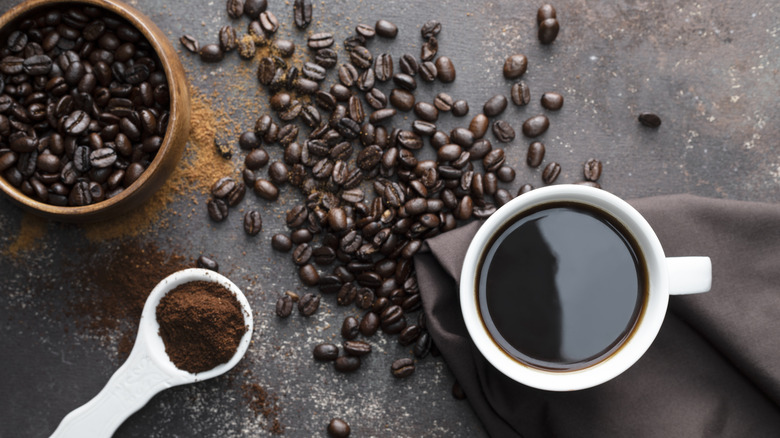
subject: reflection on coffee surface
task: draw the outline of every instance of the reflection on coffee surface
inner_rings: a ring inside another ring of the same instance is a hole
[[[496,233],[479,263],[477,280],[479,311],[484,324],[495,341],[510,356],[530,366],[550,370],[574,370],[584,368],[600,361],[612,354],[630,335],[639,318],[645,299],[647,287],[645,263],[634,239],[621,225],[595,208],[576,203],[551,203],[524,213]]]

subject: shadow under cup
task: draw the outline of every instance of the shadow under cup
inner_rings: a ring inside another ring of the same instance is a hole
[[[568,201],[544,203],[519,213],[494,232],[477,265],[476,286],[478,314],[492,341],[508,356],[524,365],[546,371],[575,371],[597,364],[614,354],[631,336],[641,317],[648,295],[648,278],[645,258],[636,240],[624,226],[600,208],[581,203]]]

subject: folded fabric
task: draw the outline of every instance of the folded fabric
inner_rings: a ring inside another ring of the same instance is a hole
[[[465,251],[481,223],[476,222],[428,240],[425,250],[414,258],[428,328],[434,341],[487,431],[494,437],[695,437],[727,436],[780,437],[780,205],[703,198],[687,195],[672,195],[635,200],[629,202],[643,214],[658,235],[667,256],[710,256],[713,264],[713,283],[710,293],[672,297],[662,329],[647,353],[630,369],[613,380],[594,388],[571,392],[549,392],[526,387],[505,376],[489,364],[473,344],[463,323],[458,296],[458,284]]]

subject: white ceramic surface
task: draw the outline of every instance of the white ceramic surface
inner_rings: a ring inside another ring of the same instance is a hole
[[[707,257],[666,257],[657,236],[644,218],[630,205],[616,196],[602,190],[584,186],[563,184],[539,188],[513,199],[490,216],[478,231],[469,246],[462,269],[460,284],[460,301],[464,320],[470,336],[484,357],[496,368],[509,377],[525,385],[550,391],[569,391],[589,388],[605,382],[619,375],[636,362],[650,346],[658,333],[666,313],[670,294],[683,294],[709,291],[711,284],[711,260]],[[571,371],[549,371],[529,366],[518,361],[507,354],[491,338],[479,314],[476,288],[478,263],[495,232],[522,212],[540,205],[560,201],[576,202],[597,208],[611,216],[623,225],[635,238],[646,261],[648,278],[648,296],[634,331],[620,348],[609,357],[594,365],[583,369]]]
[[[187,269],[175,273],[162,280],[149,295],[144,307],[135,344],[127,360],[114,374],[100,393],[87,403],[68,414],[53,434],[52,438],[109,438],[125,419],[145,405],[156,393],[171,387],[206,380],[223,374],[235,366],[244,355],[249,345],[253,329],[253,318],[250,305],[240,289],[224,276],[212,271],[201,269]],[[159,325],[156,319],[156,309],[162,297],[179,285],[194,281],[205,281],[218,283],[233,292],[242,308],[247,329],[234,356],[229,361],[210,370],[195,374],[179,369],[170,361],[159,333]]]

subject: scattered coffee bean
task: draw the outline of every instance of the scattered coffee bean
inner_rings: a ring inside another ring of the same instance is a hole
[[[295,0],[293,6],[293,10],[294,22],[296,26],[300,29],[304,29],[308,27],[312,20],[312,5],[310,0]]]
[[[520,81],[513,84],[510,92],[512,100],[514,104],[520,106],[524,106],[530,103],[531,96],[530,95],[530,89],[526,83],[522,81]]]
[[[543,108],[553,111],[556,111],[561,109],[563,105],[564,99],[562,95],[558,93],[554,92],[547,92],[542,95],[541,100],[541,104]]]
[[[310,286],[316,286],[319,281],[319,274],[314,266],[310,264],[306,264],[299,268],[299,276],[301,280],[305,285]],[[319,296],[318,298],[317,307],[319,304]]]
[[[435,65],[437,72],[437,77],[441,82],[445,83],[449,83],[454,81],[456,77],[456,73],[454,65],[450,58],[446,56],[441,56],[435,60]]]
[[[281,318],[286,318],[290,316],[292,312],[293,306],[293,302],[290,296],[286,295],[281,295],[277,301],[275,311],[277,316]]]
[[[453,104],[452,108],[452,112],[454,116],[459,117],[465,116],[469,111],[469,106],[466,100],[456,100]]]
[[[556,39],[559,32],[559,21],[555,18],[548,18],[540,22],[538,26],[538,37],[539,41],[543,44],[550,44]]]
[[[542,162],[544,158],[545,152],[545,147],[543,143],[539,142],[532,142],[529,146],[527,153],[526,161],[529,166],[535,168],[539,166]]]
[[[524,135],[528,137],[533,138],[537,137],[543,134],[548,129],[549,125],[549,120],[546,116],[542,115],[538,115],[530,118],[526,120],[523,124],[522,128]]]
[[[336,359],[334,366],[335,370],[339,372],[347,373],[357,371],[361,365],[361,361],[359,357],[353,356],[341,356]]]
[[[313,351],[313,356],[316,360],[323,361],[335,361],[339,354],[339,349],[336,345],[329,343],[324,343],[316,345]]]
[[[262,220],[261,216],[259,212],[255,210],[250,210],[245,213],[243,223],[244,229],[247,234],[251,236],[257,235],[262,229]]]
[[[197,260],[196,265],[198,268],[211,270],[218,273],[219,269],[218,263],[214,260],[201,254]]]
[[[508,57],[505,61],[503,68],[503,74],[505,78],[509,79],[513,79],[517,78],[521,76],[526,72],[527,68],[528,61],[526,56],[522,54],[516,54]]]
[[[561,170],[561,166],[555,162],[551,162],[544,168],[542,176],[543,181],[547,184],[551,184],[555,182],[555,181],[559,175]]]
[[[509,123],[504,120],[499,120],[494,123],[492,129],[494,135],[499,142],[506,143],[511,142],[515,137],[515,131]]]
[[[212,63],[221,61],[224,57],[224,53],[220,46],[216,44],[208,44],[201,47],[199,52],[200,58],[203,62],[207,62]]]
[[[598,159],[590,158],[585,162],[584,167],[584,176],[587,181],[597,182],[600,177],[602,172],[602,163]]]
[[[662,122],[659,116],[653,113],[641,113],[638,117],[638,121],[643,125],[652,128],[659,128]]]
[[[367,342],[354,340],[347,340],[342,343],[343,350],[346,354],[352,356],[361,357],[371,353],[372,349],[371,345]]]
[[[442,26],[440,22],[436,20],[428,20],[421,28],[421,36],[426,40],[439,34],[442,30]]]
[[[271,242],[272,244],[272,248],[278,251],[282,252],[286,252],[291,250],[293,244],[290,238],[283,234],[275,234],[272,238]]]
[[[381,19],[376,22],[375,27],[376,34],[382,37],[389,38],[393,38],[397,37],[398,29],[396,25],[386,20]]]
[[[198,53],[200,48],[199,44],[196,38],[190,35],[182,35],[179,40],[183,47],[184,47],[189,51],[193,53]]]
[[[333,438],[345,438],[349,437],[351,431],[350,427],[347,422],[342,419],[338,418],[332,418],[329,423],[327,429],[328,434]]]
[[[312,315],[318,310],[320,303],[320,296],[311,293],[307,293],[302,296],[298,302],[297,306],[299,311],[302,315],[307,317]]]
[[[414,361],[409,358],[402,358],[395,361],[391,364],[391,372],[394,377],[399,378],[406,378],[410,376],[414,373],[415,369]]]

